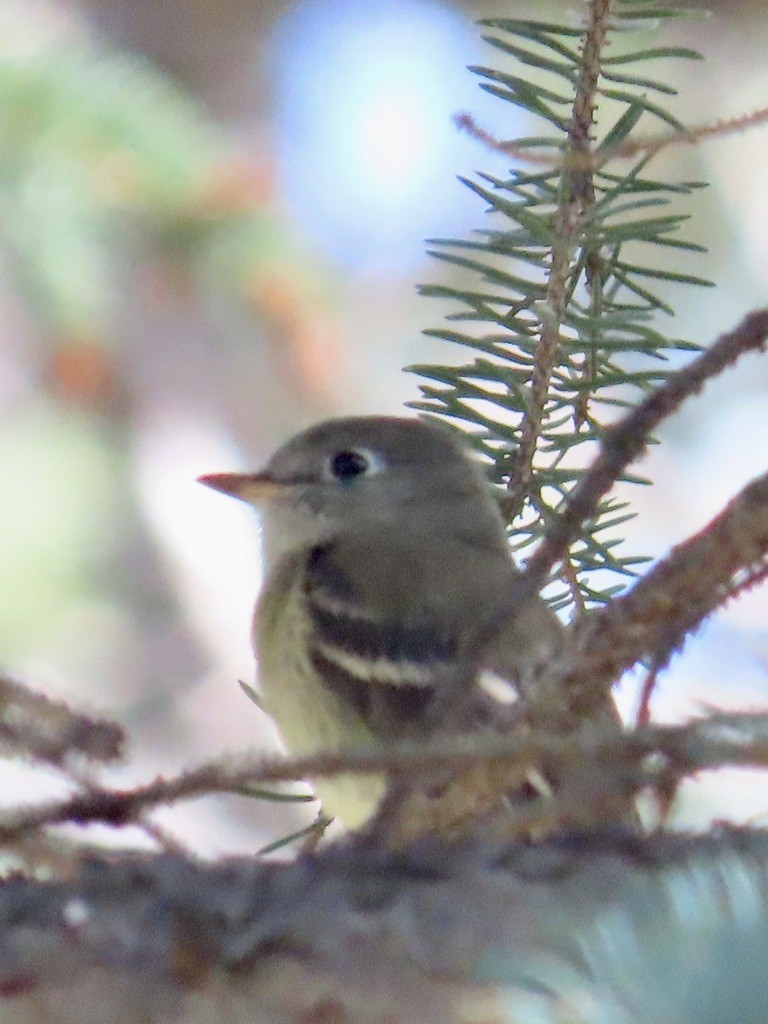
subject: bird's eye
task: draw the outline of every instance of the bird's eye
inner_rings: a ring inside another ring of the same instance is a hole
[[[371,467],[371,461],[365,453],[357,450],[342,450],[335,453],[331,458],[329,464],[330,474],[336,479],[343,482],[348,481],[369,471]]]

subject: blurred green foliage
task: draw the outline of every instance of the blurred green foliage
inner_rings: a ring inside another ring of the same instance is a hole
[[[0,247],[10,258],[17,286],[36,316],[42,316],[56,334],[105,338],[125,259],[139,243],[177,261],[191,261],[210,275],[216,287],[240,288],[259,263],[293,251],[294,243],[269,209],[266,186],[252,170],[234,163],[227,138],[201,106],[139,56],[117,53],[93,37],[82,23],[62,17],[52,8],[44,19],[38,9],[10,3],[2,13],[3,45],[0,49]]]
[[[105,555],[111,550],[121,522],[119,476],[113,452],[105,436],[86,428],[80,413],[55,407],[42,399],[28,407],[16,418],[13,431],[0,430],[0,464],[3,468],[5,501],[0,502],[0,537],[2,541],[2,599],[0,603],[0,651],[6,663],[25,650],[33,638],[43,637],[65,607],[89,592],[103,592],[109,579],[104,570]]]

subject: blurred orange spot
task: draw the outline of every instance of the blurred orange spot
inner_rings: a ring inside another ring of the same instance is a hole
[[[231,214],[269,205],[274,197],[274,171],[271,162],[265,160],[235,161],[215,167],[192,201],[192,205],[198,216],[219,216]]]
[[[291,340],[294,354],[301,376],[309,388],[325,400],[337,403],[343,379],[342,370],[345,358],[345,353],[337,332],[331,323],[317,316],[299,324]]]
[[[87,407],[103,407],[111,403],[116,391],[116,378],[113,354],[102,345],[92,340],[72,339],[61,343],[51,357],[46,374],[51,390],[63,401]]]
[[[339,334],[332,321],[319,310],[306,294],[297,289],[294,279],[287,270],[269,273],[263,271],[252,276],[246,290],[246,296],[253,308],[275,326],[288,343],[291,360],[304,388],[325,400],[338,401],[340,373],[344,360],[344,350]]]
[[[253,277],[248,292],[260,312],[276,322],[284,329],[289,329],[295,321],[303,315],[302,307],[306,305],[306,300],[299,294],[294,281],[286,272],[262,272]]]

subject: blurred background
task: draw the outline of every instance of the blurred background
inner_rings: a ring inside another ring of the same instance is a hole
[[[482,224],[482,204],[455,177],[506,166],[454,128],[451,115],[467,109],[500,138],[526,131],[509,108],[481,91],[465,65],[491,60],[474,22],[485,15],[580,17],[581,4],[427,0],[0,0],[0,577],[0,667],[45,692],[122,721],[131,734],[130,764],[111,777],[129,783],[227,751],[277,743],[270,726],[236,683],[253,677],[249,618],[259,579],[257,525],[247,510],[195,484],[199,473],[258,466],[275,445],[313,420],[340,412],[398,412],[419,390],[401,366],[453,356],[419,334],[447,312],[437,301],[416,297],[417,282],[460,282],[459,271],[426,259],[424,237],[463,234]],[[638,517],[628,528],[631,551],[657,556],[702,525],[752,476],[764,470],[768,448],[768,359],[745,361],[666,427],[643,468],[657,486],[631,491]],[[654,167],[669,178],[711,181],[693,198],[688,236],[711,250],[690,269],[715,281],[717,289],[676,289],[677,322],[660,328],[704,344],[768,296],[768,207],[764,186],[768,131],[759,129],[700,146],[669,148]],[[709,2],[711,15],[664,26],[665,40],[702,50],[704,63],[669,62],[663,73],[679,88],[676,115],[691,124],[744,113],[768,103],[764,56],[768,11],[764,2]],[[680,721],[707,704],[764,708],[768,700],[768,594],[756,592],[710,622],[676,659],[652,705],[658,718]],[[162,819],[170,832],[205,853],[253,848],[312,817],[313,805],[297,809],[232,799],[169,810]],[[712,785],[688,787],[678,820],[765,816],[768,794],[744,773],[723,773]],[[26,779],[4,787],[9,800],[33,788]],[[621,699],[629,716],[636,695],[628,682]],[[54,780],[39,777],[34,784],[55,792]]]

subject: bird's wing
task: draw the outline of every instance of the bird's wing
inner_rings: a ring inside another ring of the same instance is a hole
[[[379,735],[418,725],[436,696],[447,687],[471,685],[473,670],[465,655],[472,637],[485,625],[508,592],[515,570],[508,556],[448,536],[439,542],[437,552],[435,537],[393,535],[378,538],[373,546],[370,537],[349,537],[312,549],[306,564],[305,604],[313,625],[310,655],[324,683],[350,703]]]

